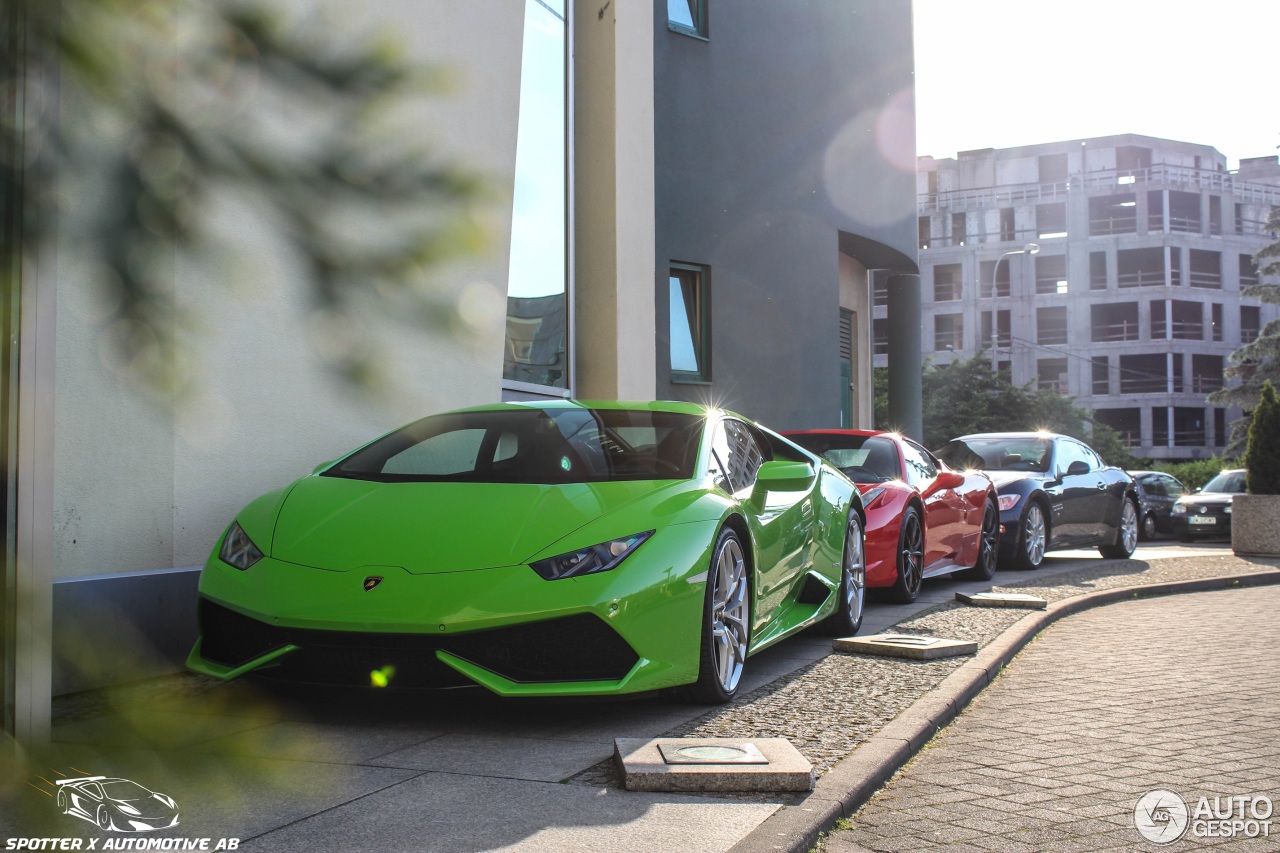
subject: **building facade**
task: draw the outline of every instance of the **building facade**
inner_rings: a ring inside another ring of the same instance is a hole
[[[8,315],[17,359],[5,373],[7,503],[4,530],[10,547],[0,594],[3,728],[33,742],[47,730],[50,695],[175,669],[194,637],[194,588],[208,550],[245,502],[416,416],[506,398],[698,399],[731,408],[781,429],[871,423],[870,279],[876,270],[907,288],[917,284],[910,5],[889,0],[777,3],[699,0],[581,4],[568,0],[376,0],[336,38],[393,31],[410,58],[449,71],[449,94],[392,117],[428,142],[433,154],[484,177],[492,190],[474,213],[490,230],[485,250],[438,269],[441,293],[458,307],[455,335],[389,322],[378,338],[396,393],[370,400],[335,382],[313,355],[323,331],[303,310],[309,296],[302,264],[282,249],[259,210],[230,198],[222,225],[237,242],[237,271],[262,284],[251,291],[212,286],[206,271],[172,261],[172,300],[201,321],[191,339],[194,397],[160,401],[139,391],[112,355],[93,283],[69,236],[13,253],[21,294]],[[76,122],[75,96],[48,79],[42,83],[53,121]],[[58,233],[72,235],[80,206],[71,198]],[[306,17],[317,4],[293,0],[272,7]],[[4,36],[19,44],[22,22],[6,16]],[[24,200],[6,192],[6,222]]]
[[[1032,383],[1068,395],[1122,435],[1136,457],[1171,460],[1203,458],[1222,451],[1239,410],[1207,405],[1205,396],[1222,386],[1229,354],[1277,315],[1277,307],[1241,296],[1241,290],[1259,280],[1251,255],[1273,239],[1262,230],[1270,209],[1280,204],[1280,168],[1275,157],[1243,161],[1238,172],[1228,173],[1225,158],[1211,147],[1134,135],[1123,135],[1004,149],[961,152],[956,159],[921,158],[918,179],[918,243],[921,261],[923,351],[938,364],[984,352],[1018,384]],[[888,327],[875,309],[877,361],[887,350]],[[876,293],[877,306],[888,302],[886,294]]]

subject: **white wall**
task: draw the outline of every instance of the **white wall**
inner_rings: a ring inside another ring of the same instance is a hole
[[[61,578],[199,564],[234,513],[254,496],[282,485],[387,429],[433,411],[499,400],[524,9],[522,0],[373,0],[320,18],[334,34],[392,33],[415,59],[448,66],[451,93],[411,107],[394,121],[443,158],[489,177],[492,196],[480,212],[491,236],[484,255],[435,271],[451,298],[467,301],[473,321],[462,345],[450,332],[388,322],[377,329],[394,391],[377,397],[361,396],[337,381],[319,364],[307,332],[310,305],[305,282],[260,209],[237,199],[223,200],[212,213],[240,250],[215,272],[174,261],[173,282],[177,304],[196,321],[181,336],[193,367],[192,394],[177,402],[149,397],[129,378],[103,336],[100,297],[85,266],[75,262],[73,219],[63,228],[58,285],[54,492],[56,576]],[[292,0],[290,6],[315,21],[318,3]],[[64,106],[63,121],[75,121],[76,110]]]

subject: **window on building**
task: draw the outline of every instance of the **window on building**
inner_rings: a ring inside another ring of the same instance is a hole
[[[997,261],[983,261],[980,265],[980,293],[983,298],[991,298],[993,291],[993,275],[995,275],[994,292],[996,297],[1008,297],[1010,293],[1010,257],[997,265]]]
[[[710,340],[709,273],[706,267],[682,264],[672,264],[669,274],[670,337],[670,364],[673,382],[710,382]]]
[[[1036,312],[1037,336],[1037,343],[1044,345],[1055,345],[1066,344],[1068,340],[1067,311],[1066,306],[1038,308]]]
[[[1182,273],[1182,250],[1178,247],[1170,247],[1168,251],[1168,259],[1170,272],[1169,281],[1171,286],[1183,286]]]
[[[1126,446],[1131,447],[1139,446],[1141,442],[1141,408],[1118,408],[1116,409],[1095,409],[1092,414],[1097,421],[1112,428],[1120,437]]]
[[[1171,355],[1172,379],[1172,393],[1184,393],[1188,391],[1185,381],[1183,359],[1181,353],[1175,353]]]
[[[1167,447],[1169,443],[1170,432],[1169,421],[1170,407],[1157,406],[1152,408],[1152,444],[1157,447]]]
[[[1015,213],[1014,208],[1002,208],[999,213],[1000,229],[1000,240],[1003,242],[1010,242],[1016,240]]]
[[[703,38],[708,37],[707,16],[707,0],[667,0],[668,28],[673,31]]]
[[[1169,219],[1168,230],[1172,232],[1193,233],[1200,233],[1202,228],[1200,198],[1200,194],[1171,190],[1168,193]]]
[[[1092,362],[1091,391],[1093,395],[1106,395],[1110,393],[1109,384],[1110,369],[1108,356],[1094,356]]]
[[[1068,394],[1068,367],[1066,358],[1037,359],[1037,369],[1038,387],[1042,390],[1051,390],[1063,394]]]
[[[1209,289],[1222,289],[1221,253],[1217,251],[1194,249],[1190,249],[1189,282],[1190,286]]]
[[[1103,342],[1132,341],[1139,340],[1138,302],[1096,304],[1091,306],[1091,340],[1096,343]]]
[[[1117,252],[1117,286],[1123,288],[1159,286],[1165,286],[1165,248],[1159,246],[1133,249],[1122,249]]]
[[[1130,193],[1093,197],[1089,199],[1089,236],[1103,236],[1136,232],[1137,219],[1136,214],[1136,196]]]
[[[1191,369],[1191,393],[1207,394],[1222,388],[1224,383],[1224,361],[1222,356],[1214,355],[1193,354]]]
[[[872,286],[873,302],[873,306],[878,307],[887,307],[889,299],[888,276],[881,274],[884,271],[878,271],[872,275],[873,282]]]
[[[1153,300],[1150,304],[1150,313],[1151,321],[1150,338],[1154,340],[1162,340],[1167,338],[1167,300]]]
[[[1001,310],[996,312],[997,331],[998,337],[994,344],[995,346],[1008,348],[1012,345],[1011,324],[1011,312],[1007,310]],[[981,316],[981,328],[982,336],[979,342],[980,347],[993,347],[991,326],[992,318],[990,311],[982,311]]]
[[[963,349],[963,318],[961,314],[940,314],[934,316],[935,334],[934,351],[959,351]]]
[[[1065,255],[1050,255],[1038,254],[1034,258],[1037,294],[1064,294],[1068,292],[1067,268]]]
[[[951,246],[964,246],[967,241],[967,230],[966,215],[963,211],[951,214]]]
[[[1156,354],[1124,355],[1119,356],[1120,393],[1125,394],[1166,392],[1168,383],[1167,360],[1165,353]]]
[[[1204,335],[1203,311],[1201,303],[1181,300],[1170,300],[1171,338],[1179,340],[1204,340]]]
[[[1067,226],[1066,205],[1062,202],[1055,203],[1039,204],[1036,208],[1036,232],[1039,238],[1051,238],[1067,235]]]
[[[930,247],[931,235],[931,218],[927,216],[918,218],[918,249],[927,249]]]
[[[1105,290],[1108,285],[1106,252],[1090,252],[1090,290]]]
[[[1205,416],[1205,411],[1203,407],[1174,407],[1174,445],[1180,447],[1202,447],[1207,445],[1207,439]]]
[[[1215,342],[1221,342],[1224,340],[1223,319],[1224,313],[1222,304],[1216,303],[1211,305],[1211,339]]]
[[[1242,254],[1238,256],[1239,260],[1239,284],[1241,289],[1259,284],[1257,267],[1250,255]]]
[[[934,282],[934,301],[939,302],[960,300],[962,296],[962,264],[943,264],[932,267]]]
[[[887,355],[889,348],[888,319],[884,318],[877,318],[873,320],[873,351],[875,355]]]
[[[1217,196],[1209,196],[1209,233],[1213,236],[1220,236],[1222,233],[1222,208],[1221,197]]]
[[[1240,310],[1240,335],[1241,343],[1250,343],[1259,336],[1261,325],[1261,315],[1259,306],[1241,305]]]
[[[1244,229],[1243,206],[1241,203],[1235,203],[1234,208],[1234,218],[1233,216],[1234,232],[1237,235],[1244,235]]]
[[[1214,432],[1214,446],[1222,447],[1226,445],[1229,436],[1226,425],[1226,409],[1216,406],[1213,410]]]
[[[510,250],[507,292],[507,328],[503,369],[504,386],[528,392],[561,395],[569,388],[569,352],[567,315],[570,298],[565,256],[569,230],[566,191],[567,138],[565,121],[567,50],[564,0],[528,0],[524,5],[524,22]]]
[[[1152,149],[1138,146],[1116,146],[1116,165],[1118,171],[1128,174],[1133,174],[1151,167],[1152,159]]]

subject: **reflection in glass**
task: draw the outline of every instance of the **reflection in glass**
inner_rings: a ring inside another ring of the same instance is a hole
[[[568,377],[567,355],[566,196],[566,30],[563,0],[526,0],[516,155],[504,373],[504,379],[567,389]]]

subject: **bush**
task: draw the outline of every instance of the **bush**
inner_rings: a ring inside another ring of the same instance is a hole
[[[1201,488],[1207,481],[1223,470],[1227,469],[1244,467],[1239,460],[1216,457],[1179,463],[1157,463],[1153,469],[1167,473],[1176,478],[1189,489]]]
[[[1280,404],[1277,400],[1276,389],[1269,380],[1263,386],[1260,400],[1253,412],[1248,435],[1248,443],[1244,461],[1247,471],[1247,491],[1251,494],[1280,495]]]

